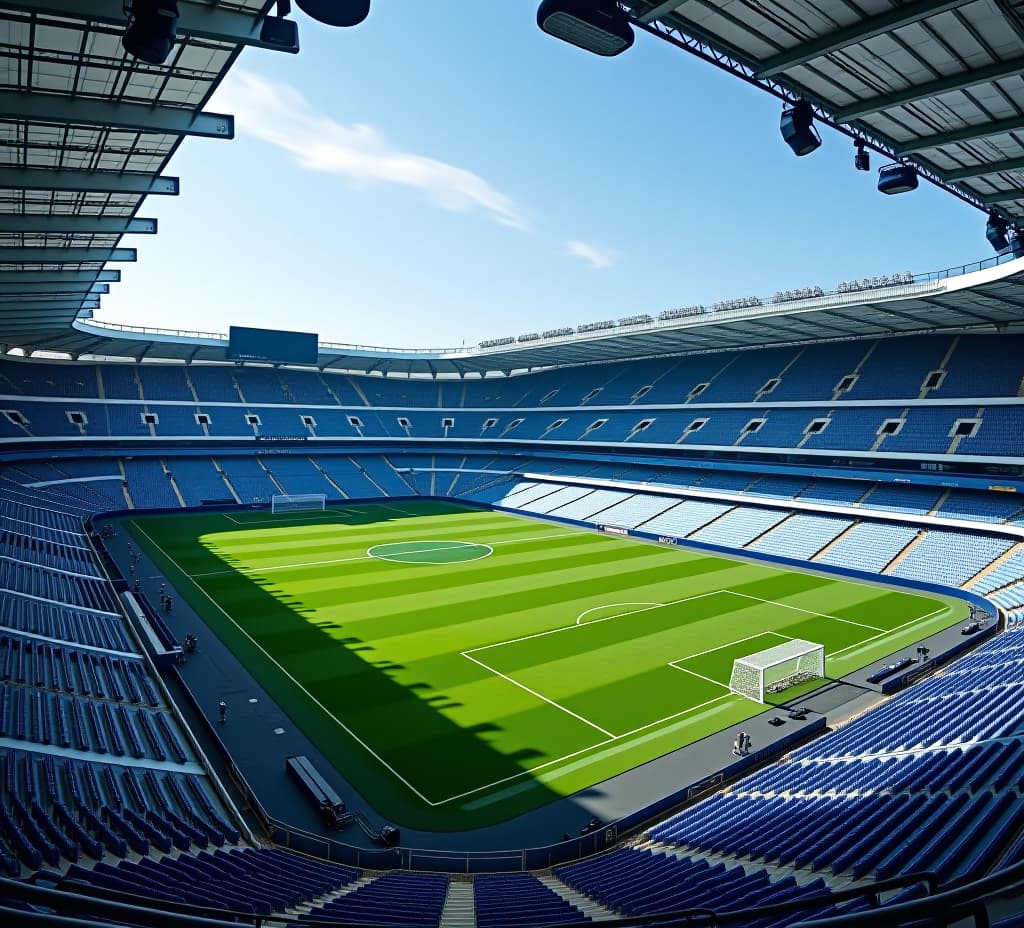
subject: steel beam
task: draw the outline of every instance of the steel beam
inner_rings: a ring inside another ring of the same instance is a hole
[[[137,260],[137,250],[133,248],[71,247],[47,247],[0,247],[0,263],[30,264],[47,263],[68,264],[72,263],[104,261],[125,261],[132,262]]]
[[[121,270],[109,269],[97,270],[76,271],[62,270],[28,271],[20,270],[16,271],[0,270],[0,283],[7,285],[44,284],[65,285],[79,283],[108,282],[119,282],[121,277]]]
[[[67,283],[9,282],[0,278],[0,302],[12,296],[41,295],[54,295],[83,294],[91,293],[104,294],[109,293],[109,284],[86,281]]]
[[[765,59],[755,76],[759,79],[770,77],[828,54],[947,11],[962,5],[962,0],[917,0],[879,15],[870,17],[810,41],[800,43],[792,48]]]
[[[956,182],[988,175],[1024,169],[1024,157],[1019,157],[961,168],[943,172],[943,177],[950,182]]]
[[[179,34],[202,39],[292,53],[298,52],[298,46],[282,46],[265,42],[259,37],[265,17],[254,11],[235,10],[207,3],[178,0],[179,19],[176,27]],[[122,28],[127,24],[122,0],[5,0],[4,7],[22,12],[102,23]]]
[[[44,307],[56,303],[63,303],[86,300],[99,300],[99,295],[86,292],[79,294],[66,294],[52,292],[48,293],[41,293],[0,295],[0,305],[4,306],[17,305],[27,305]]]
[[[1016,116],[1010,118],[982,123],[960,129],[938,133],[896,146],[894,150],[898,157],[909,155],[950,144],[975,140],[1008,133],[1024,129],[1024,117]]]
[[[832,115],[838,122],[848,122],[885,111],[894,107],[932,98],[947,93],[964,90],[1024,72],[1024,57],[1010,60],[948,76],[891,93],[875,96],[835,111]]]
[[[666,0],[657,5],[647,12],[640,15],[636,18],[642,23],[647,24],[655,21],[679,8],[683,4],[684,0]]]
[[[17,313],[21,322],[21,316],[51,316],[55,314],[70,311],[78,311],[82,309],[98,309],[100,304],[98,298],[94,300],[70,300],[48,303],[0,303],[0,320],[2,320],[4,316],[13,312]],[[0,321],[0,327],[5,331],[10,329],[10,325],[6,325]]]
[[[91,171],[68,169],[49,170],[40,168],[0,167],[0,189],[26,189],[56,191],[67,191],[138,195],[178,195],[180,187],[178,177],[158,176],[139,173],[120,173],[109,171]]]
[[[1017,189],[1017,190],[1002,192],[982,197],[983,204],[987,207],[1010,202],[1024,200],[1024,189]]]
[[[0,214],[0,233],[42,233],[46,234],[59,233],[95,234],[156,234],[158,224],[156,219],[108,216],[48,214]]]
[[[185,136],[231,139],[234,135],[234,118],[229,115],[201,112],[185,107],[175,107],[162,104],[141,104],[34,91],[18,91],[0,90],[0,118],[25,120],[35,122],[110,127]]]

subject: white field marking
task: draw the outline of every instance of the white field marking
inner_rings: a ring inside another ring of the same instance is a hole
[[[460,652],[461,655],[491,673],[522,689],[531,695],[545,702],[600,732],[610,739],[617,737],[611,732],[549,698],[501,672],[485,664],[481,661],[473,657],[467,652]]]
[[[400,774],[355,733],[332,713],[314,696],[258,642],[191,577],[185,574],[197,589],[293,683],[314,703],[344,731],[418,797],[430,806],[436,805]],[[136,521],[132,520],[132,524],[136,530],[142,533],[157,550],[183,573],[175,560],[168,555]]]
[[[191,575],[195,577],[203,577],[254,572],[258,573],[343,563],[364,560],[385,560],[368,554],[314,561],[261,567],[241,567],[234,569],[206,572]],[[479,545],[485,547],[491,547],[559,538],[585,534],[580,532],[571,532],[552,535],[538,536],[497,541],[488,544],[471,542],[461,542],[453,547],[460,547],[466,544]],[[403,542],[393,542],[393,544],[399,544]],[[404,542],[408,544],[415,542]]]
[[[772,631],[766,631],[735,640],[725,644],[711,648],[670,661],[669,665],[674,666],[679,662],[704,655],[719,650],[743,643],[765,635],[773,635],[790,640],[796,640],[788,636]]]
[[[877,635],[872,636],[852,645],[830,652],[826,652],[826,658],[852,650],[859,648],[868,643],[882,637],[940,614],[948,609],[948,607],[942,607],[932,612],[903,623]]]
[[[683,667],[679,667],[676,663],[670,662],[668,666],[670,666],[677,670],[681,671],[728,690],[731,692],[731,688],[721,682]]]
[[[597,619],[580,625],[575,624],[502,641],[470,649],[461,653],[470,654],[508,644],[529,640],[578,628],[586,627],[626,615],[649,611],[654,608],[661,608],[715,595],[719,593],[726,593],[731,591],[723,590],[716,590],[665,603],[633,610],[625,613],[615,614]]]
[[[461,541],[448,544],[441,542],[440,546],[415,550],[404,551],[394,556],[373,554],[376,548],[400,545],[409,545],[424,544],[439,545],[437,540],[423,540],[421,541],[397,542],[379,543],[367,549],[366,556],[373,559],[396,563],[429,564],[429,561],[402,560],[402,555],[413,555],[430,553],[437,551],[458,550],[462,548],[485,548],[487,552],[476,557],[453,563],[464,563],[485,558],[493,555],[493,547],[487,544]],[[450,562],[437,562],[442,565]]]
[[[593,612],[608,608],[626,606],[657,607],[665,605],[661,603],[647,602],[624,602],[620,603],[610,603],[593,607],[583,611],[576,619],[576,625],[585,624],[582,621],[585,616]],[[619,616],[631,614],[636,611],[645,611],[644,610],[632,610],[615,614]]]
[[[830,619],[844,623],[858,626],[878,632],[886,633],[888,631],[868,624],[846,619],[831,615],[821,613],[795,606],[786,603],[769,600],[743,593],[728,590],[735,595],[764,603],[776,605],[785,608],[819,617]]]
[[[639,733],[648,729],[696,711],[714,703],[731,697],[735,694],[725,693],[707,701],[654,721],[606,740],[524,770],[512,775],[439,801],[432,805],[442,805],[509,782],[578,756]]]

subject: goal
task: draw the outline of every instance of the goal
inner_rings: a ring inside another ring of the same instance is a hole
[[[733,666],[729,687],[730,691],[763,704],[767,695],[778,693],[797,684],[824,677],[825,654],[823,645],[803,640],[795,639],[735,660]]]
[[[271,510],[273,514],[292,512],[319,510],[324,510],[326,506],[326,494],[275,495],[271,499]]]

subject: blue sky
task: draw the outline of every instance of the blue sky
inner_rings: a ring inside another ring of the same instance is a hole
[[[160,218],[160,235],[124,240],[140,252],[104,301],[98,319],[224,333],[230,323],[320,332],[322,340],[396,347],[443,347],[583,322],[811,285],[830,289],[843,279],[907,270],[930,271],[989,256],[982,214],[927,184],[904,196],[886,197],[875,191],[877,155],[868,174],[853,171],[850,140],[823,128],[823,147],[798,160],[779,138],[777,100],[657,39],[641,33],[631,51],[611,60],[592,56],[541,33],[535,24],[535,1],[378,0],[363,25],[342,31],[319,26],[298,12],[302,49],[298,57],[247,49],[209,109],[236,114],[235,141],[185,140],[170,167],[183,180],[180,198],[150,198],[141,213]]]

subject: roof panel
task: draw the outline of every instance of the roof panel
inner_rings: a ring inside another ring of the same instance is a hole
[[[708,58],[709,47],[715,61],[750,81],[751,75],[775,95],[790,99],[803,95],[849,134],[864,137],[870,146],[889,156],[902,153],[925,177],[981,208],[986,207],[979,193],[964,176],[948,178],[945,173],[1024,156],[1024,146],[1014,132],[1024,133],[1024,44],[1024,3],[997,0],[919,0],[898,4],[885,0],[802,0],[792,3],[779,0],[689,0],[668,11],[658,0],[627,0],[627,7],[653,32],[671,40],[681,37],[680,47]],[[1024,207],[1016,201],[998,207],[1007,217],[1024,223]],[[1016,184],[1018,175],[1007,175],[1001,183]],[[994,122],[996,134],[988,135],[985,128]]]

